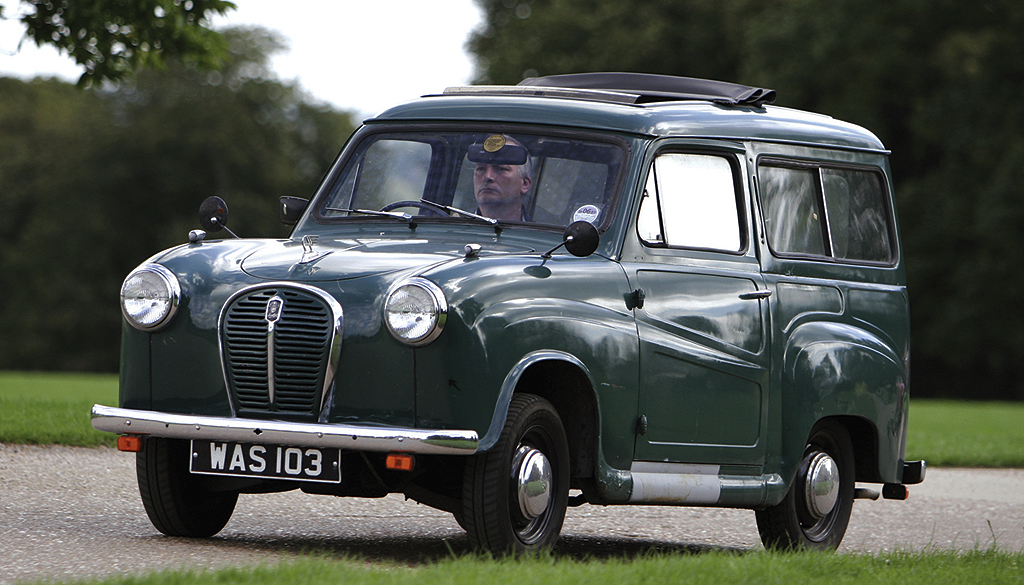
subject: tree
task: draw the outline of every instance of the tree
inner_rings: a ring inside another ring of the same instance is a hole
[[[268,55],[281,47],[281,40],[255,28],[225,32],[228,53],[223,71],[204,71],[171,61],[165,71],[145,71],[120,87],[81,90],[60,81],[0,79],[0,207],[0,316],[0,369],[116,371],[121,318],[116,295],[127,273],[152,254],[186,241],[189,230],[198,228],[197,213],[200,202],[209,195],[222,195],[231,207],[231,228],[242,236],[281,237],[288,231],[276,218],[279,196],[310,196],[354,126],[350,116],[309,100],[298,88],[276,80],[268,68]]]
[[[1024,4],[1011,0],[987,0],[976,3],[940,0],[652,0],[640,3],[611,0],[479,0],[485,24],[466,45],[476,55],[478,83],[516,83],[525,76],[605,70],[635,71],[711,78],[777,89],[778,104],[832,115],[870,128],[891,150],[912,306],[914,392],[918,395],[1024,399],[1024,312],[1018,308],[1024,294],[1024,248],[1016,242],[1024,222],[1024,140],[1024,116],[1017,101],[1024,90],[1024,39]]]
[[[78,83],[83,86],[96,82],[121,80],[146,67],[164,68],[171,58],[205,69],[217,69],[226,55],[226,43],[219,33],[208,28],[208,17],[235,9],[234,3],[224,0],[22,0],[22,4],[31,8],[18,17],[26,27],[26,36],[38,45],[52,45],[86,68]],[[0,17],[4,17],[4,7],[0,5]]]
[[[606,0],[477,0],[484,12],[484,27],[472,35],[467,46],[477,59],[477,83],[516,83],[524,77],[590,71],[625,71],[682,75],[710,78],[739,68],[741,48],[731,37],[735,11],[733,3],[714,0],[653,0],[642,2],[618,2]]]

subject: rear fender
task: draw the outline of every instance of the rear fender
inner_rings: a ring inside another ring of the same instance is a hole
[[[902,357],[879,337],[860,328],[838,323],[810,323],[797,328],[790,337],[785,352],[782,400],[787,419],[782,431],[782,478],[792,477],[802,456],[806,441],[814,425],[825,418],[838,417],[850,433],[858,455],[858,481],[899,482],[903,462],[906,426],[906,382]],[[865,469],[865,457],[877,461],[877,469]],[[875,453],[865,452],[873,444]]]

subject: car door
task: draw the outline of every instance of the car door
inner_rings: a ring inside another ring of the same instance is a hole
[[[740,152],[691,151],[671,147],[662,149],[650,162],[634,240],[624,248],[623,264],[635,289],[632,300],[640,343],[638,429],[634,460],[647,461],[744,466],[760,466],[763,462],[768,376],[768,297],[749,238],[750,220],[746,210],[742,160]]]

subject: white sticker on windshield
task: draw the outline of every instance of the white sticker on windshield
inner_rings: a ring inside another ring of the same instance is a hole
[[[573,221],[585,221],[594,224],[599,216],[600,212],[599,208],[597,206],[588,204],[583,206],[576,210],[573,216]]]

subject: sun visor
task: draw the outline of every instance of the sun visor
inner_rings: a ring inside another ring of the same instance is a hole
[[[527,162],[529,154],[526,148],[520,145],[489,139],[483,143],[474,144],[469,147],[467,155],[470,162],[497,165],[522,165]]]

